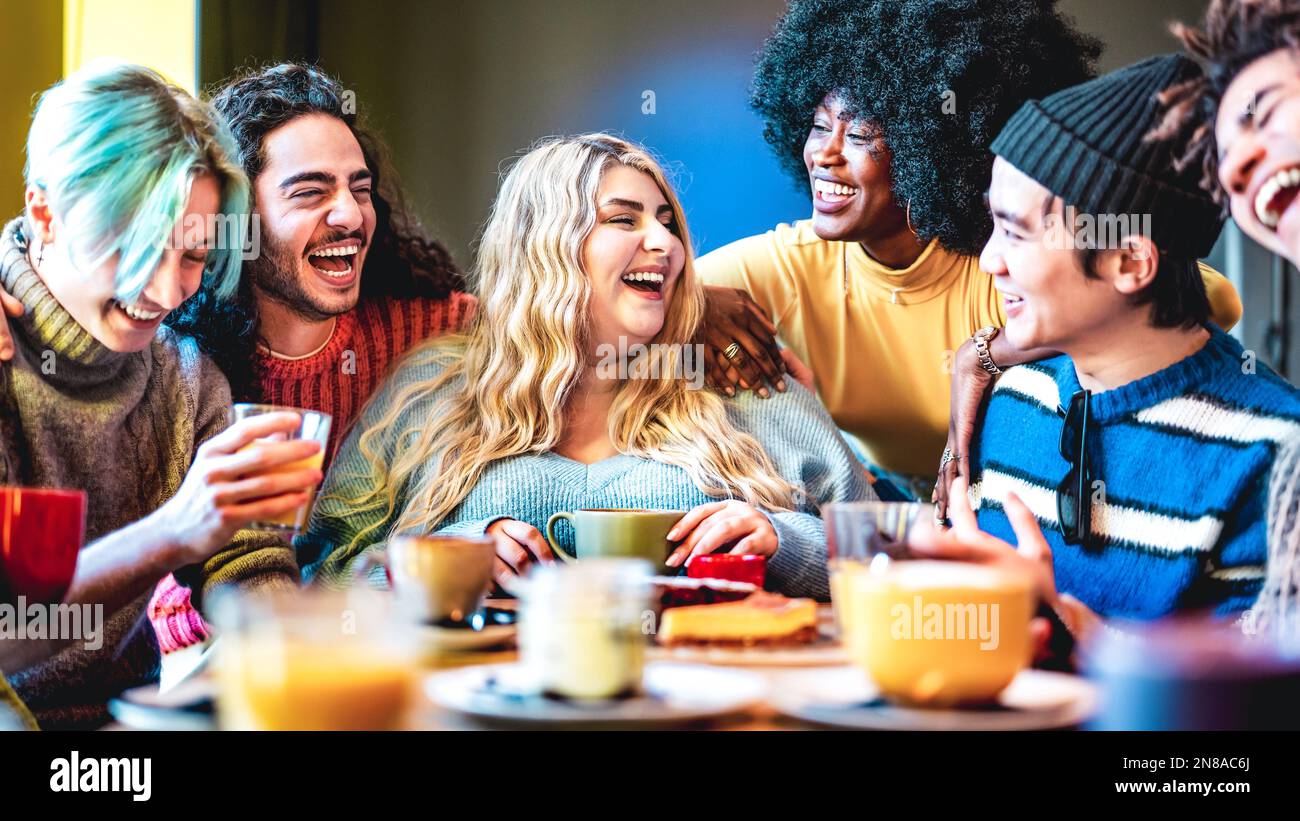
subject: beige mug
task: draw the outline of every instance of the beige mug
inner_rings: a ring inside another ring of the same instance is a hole
[[[412,618],[420,622],[462,624],[478,612],[490,585],[496,552],[493,540],[485,537],[427,535],[423,536],[393,536],[382,553],[366,557],[357,570],[357,575],[367,574],[376,564],[386,568],[399,608]]]

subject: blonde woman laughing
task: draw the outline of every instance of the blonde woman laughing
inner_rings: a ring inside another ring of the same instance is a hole
[[[658,164],[639,147],[609,135],[545,140],[519,160],[505,178],[479,246],[475,275],[481,309],[466,336],[437,339],[412,352],[373,399],[330,470],[308,532],[297,542],[307,578],[321,584],[348,584],[357,559],[395,533],[487,534],[496,541],[498,582],[555,559],[539,530],[552,512],[585,508],[656,508],[688,511],[668,537],[681,543],[668,562],[678,567],[694,556],[722,550],[768,556],[768,586],[788,594],[828,598],[823,525],[816,512],[824,502],[870,498],[871,492],[828,414],[811,393],[797,387],[766,402],[749,394],[731,401],[702,389],[689,372],[704,307],[681,206]],[[607,368],[610,351],[639,351],[645,354],[618,368]]]

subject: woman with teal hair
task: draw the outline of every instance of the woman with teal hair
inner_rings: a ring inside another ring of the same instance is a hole
[[[150,589],[166,574],[175,571],[200,606],[217,584],[265,588],[297,585],[298,575],[292,552],[273,537],[243,530],[252,522],[286,512],[304,503],[321,474],[313,469],[267,475],[267,470],[313,455],[316,443],[283,442],[240,454],[244,445],[296,427],[295,414],[272,414],[226,429],[230,393],[226,380],[191,340],[161,326],[161,321],[212,277],[226,294],[237,286],[248,216],[249,190],[229,134],[207,106],[145,67],[110,62],[83,69],[41,95],[28,137],[24,212],[0,232],[0,288],[22,305],[21,315],[11,321],[13,356],[0,366],[0,484],[73,488],[87,493],[86,540],[65,603],[103,605],[104,621],[97,644],[23,640],[0,641],[0,665],[8,669],[8,685],[0,686],[0,709],[18,693],[42,727],[83,727],[107,721],[107,698],[154,675],[158,652],[143,613]],[[0,600],[20,594],[0,581]]]

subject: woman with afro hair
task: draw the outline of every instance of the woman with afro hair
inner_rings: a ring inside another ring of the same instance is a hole
[[[722,247],[697,260],[697,270],[710,288],[706,340],[711,349],[711,380],[732,394],[736,386],[766,394],[764,380],[783,390],[783,363],[797,379],[815,376],[817,391],[839,426],[861,445],[873,474],[893,485],[876,484],[879,494],[923,498],[931,492],[936,461],[949,481],[960,467],[981,400],[991,381],[972,339],[978,330],[993,363],[1003,366],[1040,358],[1051,352],[1017,350],[996,332],[1006,321],[999,294],[978,266],[978,255],[993,228],[984,198],[993,161],[987,146],[1021,103],[1091,78],[1102,47],[1056,9],[1056,0],[794,0],[759,54],[750,104],[766,121],[764,136],[798,186],[812,194],[813,216]],[[1216,322],[1226,327],[1237,321],[1241,307],[1230,283],[1203,267]],[[778,333],[790,350],[778,354],[772,335]]]

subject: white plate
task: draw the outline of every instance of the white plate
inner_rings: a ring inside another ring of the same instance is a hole
[[[520,663],[475,666],[428,676],[424,690],[435,703],[452,711],[490,721],[549,726],[635,725],[640,726],[681,724],[728,715],[745,709],[764,698],[767,686],[761,677],[747,672],[676,663],[651,661],[646,665],[643,682],[645,694],[633,698],[585,703],[550,699],[540,696],[530,672]]]
[[[794,647],[698,647],[692,646],[670,647],[653,647],[650,652],[651,659],[733,667],[821,667],[846,665],[850,661],[843,647],[832,639],[824,637],[809,645]]]
[[[477,630],[462,628],[447,628],[429,625],[417,627],[417,639],[422,650],[436,652],[461,652],[490,649],[513,643],[517,634],[517,625],[489,625]]]
[[[198,731],[216,729],[212,708],[215,698],[215,686],[212,680],[205,678],[193,678],[162,693],[157,685],[145,685],[128,690],[108,702],[109,713],[122,725],[139,730],[164,731]],[[200,704],[206,705],[206,710],[193,709]]]
[[[1097,708],[1096,686],[1081,677],[1039,670],[1022,670],[997,700],[1002,709],[917,709],[880,701],[877,689],[857,667],[845,667],[797,673],[783,679],[781,691],[774,700],[774,706],[784,714],[801,720],[844,728],[884,730],[961,730],[965,731],[1038,730],[1077,726],[1090,718]]]

